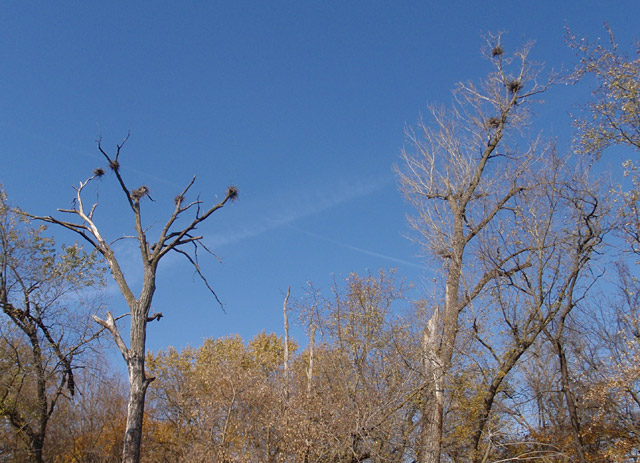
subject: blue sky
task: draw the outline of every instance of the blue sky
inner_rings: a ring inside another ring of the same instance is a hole
[[[6,1],[0,9],[0,157],[0,180],[13,203],[35,214],[47,215],[70,204],[75,186],[103,163],[94,145],[99,135],[108,150],[132,132],[122,155],[123,172],[131,186],[148,185],[155,201],[143,212],[148,224],[161,224],[173,206],[173,199],[196,173],[197,182],[191,191],[210,203],[231,184],[238,186],[241,196],[199,229],[222,262],[204,258],[203,268],[227,309],[225,314],[178,255],[161,264],[154,309],[166,317],[150,326],[149,347],[199,345],[204,337],[239,333],[247,339],[261,330],[281,332],[282,300],[289,284],[294,297],[300,297],[307,280],[326,290],[332,278],[397,266],[399,275],[416,284],[415,296],[428,285],[430,265],[408,238],[405,215],[411,211],[399,192],[392,167],[404,142],[404,127],[414,124],[429,103],[448,104],[455,81],[480,79],[489,69],[481,57],[482,35],[504,30],[506,51],[535,40],[533,57],[550,68],[570,67],[574,56],[564,43],[566,24],[578,35],[605,36],[603,24],[608,21],[624,45],[639,37],[640,2],[538,1],[368,1],[54,2]],[[566,143],[570,138],[568,110],[585,90],[565,87],[552,91],[536,112],[546,133]],[[100,181],[97,221],[113,239],[131,231],[131,218],[110,178]],[[119,248],[129,278],[138,282],[135,249],[124,244]],[[111,287],[107,301],[114,314],[126,312],[123,301]],[[58,231],[58,241],[69,243],[77,238]]]

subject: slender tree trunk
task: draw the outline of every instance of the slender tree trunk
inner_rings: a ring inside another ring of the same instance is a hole
[[[31,324],[28,334],[32,347],[32,352],[37,378],[38,420],[35,431],[31,437],[30,448],[31,446],[31,458],[34,463],[43,463],[43,455],[44,439],[49,415],[48,412],[48,405],[44,364],[40,342],[37,336],[37,328]]]
[[[419,458],[420,463],[438,463],[440,459],[444,406],[442,392],[442,364],[439,358],[437,346],[437,328],[440,324],[439,320],[440,312],[436,309],[428,323],[423,339],[423,363],[425,379],[422,396],[421,442]]]
[[[570,419],[574,445],[579,463],[586,463],[586,457],[584,447],[581,436],[581,428],[574,395],[570,383],[566,357],[562,343],[558,336],[555,340],[555,345],[559,360],[561,376],[562,391],[564,395]]]
[[[31,447],[30,451],[31,455],[31,460],[35,463],[43,463],[43,450],[44,444],[43,439],[41,435],[36,435],[31,442]]]
[[[472,459],[473,463],[479,463],[484,462],[489,449],[485,449],[485,452],[481,452],[480,444],[482,436],[489,420],[494,401],[499,390],[508,373],[512,370],[520,358],[533,342],[534,336],[532,340],[528,340],[518,344],[504,360],[497,373],[494,377],[484,395],[482,407],[476,422],[473,439]]]
[[[284,331],[283,362],[284,383],[285,391],[285,398],[288,402],[290,394],[289,388],[290,390],[289,359],[289,336],[288,307],[288,300],[290,296],[290,287],[289,287],[284,301],[283,308]]]
[[[313,314],[315,310],[315,306],[313,306],[311,311],[311,315],[309,321],[309,362],[308,366],[305,371],[307,378],[307,397],[311,395],[314,370],[315,344],[316,325],[313,321]]]

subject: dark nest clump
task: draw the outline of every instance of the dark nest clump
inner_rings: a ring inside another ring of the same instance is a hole
[[[229,199],[233,201],[234,200],[238,198],[238,189],[237,187],[232,185],[233,186],[229,186],[227,190],[227,195]]]
[[[508,90],[512,93],[516,93],[522,89],[523,85],[521,81],[517,79],[515,79],[508,82],[507,85]]]
[[[149,193],[149,189],[148,187],[144,185],[136,189],[131,192],[131,197],[136,200],[138,200]]]
[[[118,170],[120,165],[118,161],[116,160],[112,160],[109,162],[109,166],[113,171],[117,171]]]
[[[504,54],[504,51],[501,45],[497,45],[492,49],[491,54],[495,57],[500,56]]]
[[[95,168],[97,169],[94,169],[93,173],[95,177],[102,177],[105,173],[104,169],[100,168]]]
[[[500,119],[496,117],[491,117],[486,120],[486,124],[487,128],[494,129],[499,127],[500,123]]]

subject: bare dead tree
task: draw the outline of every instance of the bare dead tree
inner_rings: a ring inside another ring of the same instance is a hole
[[[147,322],[161,318],[159,314],[150,315],[150,308],[156,288],[156,274],[159,262],[171,252],[176,252],[187,259],[208,289],[219,302],[218,297],[202,272],[198,260],[198,250],[213,254],[203,242],[203,236],[196,234],[197,227],[228,202],[237,198],[238,190],[233,186],[228,187],[225,196],[217,203],[204,209],[202,200],[187,201],[185,197],[195,182],[195,176],[175,199],[175,206],[171,215],[162,228],[155,242],[150,244],[141,214],[141,201],[150,196],[148,187],[129,188],[122,175],[120,165],[120,155],[129,135],[116,147],[115,154],[111,155],[104,150],[99,139],[98,150],[104,157],[115,176],[133,216],[143,271],[142,289],[137,297],[133,293],[111,244],[105,240],[93,219],[98,203],[87,206],[83,200],[83,191],[87,185],[104,174],[104,169],[96,169],[92,176],[75,187],[74,208],[57,210],[72,217],[71,221],[48,216],[30,216],[43,221],[55,224],[72,231],[79,235],[102,255],[110,268],[112,275],[130,310],[130,338],[127,346],[111,312],[107,312],[105,320],[94,315],[95,321],[110,332],[128,368],[129,390],[126,429],[123,451],[123,463],[138,463],[140,459],[144,407],[147,388],[154,378],[145,376],[145,365]],[[178,226],[178,221],[190,214],[190,218],[186,225]]]

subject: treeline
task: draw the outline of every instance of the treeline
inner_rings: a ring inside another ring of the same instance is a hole
[[[118,167],[122,143],[111,156],[99,146],[131,208],[144,271],[143,291],[135,297],[119,267],[118,257],[93,222],[94,208],[82,202],[83,188],[106,173],[101,168],[78,187],[73,209],[63,210],[77,222],[34,216],[9,207],[3,195],[0,236],[2,245],[0,361],[1,461],[104,462],[202,462],[405,463],[541,461],[546,462],[628,462],[640,459],[640,296],[637,263],[640,247],[640,187],[637,162],[631,158],[620,170],[626,180],[613,187],[595,172],[608,146],[627,147],[634,155],[640,148],[640,59],[621,54],[612,35],[609,44],[569,39],[580,60],[571,76],[547,74],[530,60],[527,48],[508,55],[499,36],[489,37],[486,55],[493,69],[483,82],[458,84],[450,108],[431,108],[430,116],[409,131],[397,171],[404,194],[416,211],[409,221],[435,275],[421,298],[412,301],[392,271],[350,276],[325,294],[313,289],[283,304],[284,336],[262,333],[247,342],[236,336],[207,340],[201,347],[146,353],[146,323],[160,321],[162,314],[149,314],[159,260],[172,251],[186,257],[214,295],[198,264],[196,249],[208,250],[193,232],[197,225],[238,195],[231,186],[222,202],[206,208],[185,198],[193,182],[176,198],[174,211],[153,243],[139,213],[149,188],[129,188]],[[586,75],[596,80],[595,92],[576,118],[575,142],[567,153],[531,130],[532,112],[548,89],[558,83],[579,82]],[[103,284],[104,260],[131,310],[130,345],[121,336],[118,319],[87,297]],[[129,391],[100,367],[91,346],[104,335],[116,342],[128,368]],[[33,219],[61,226],[81,236],[94,251],[88,254],[76,246],[57,252],[42,228],[34,228]],[[289,318],[306,330],[307,338],[301,346],[288,337]],[[69,301],[85,301],[97,325],[67,308]],[[174,229],[179,218],[193,213],[184,229]]]
[[[146,461],[311,462],[415,462],[422,449],[425,378],[421,342],[423,322],[431,310],[421,303],[415,305],[402,298],[403,290],[389,273],[365,276],[352,275],[334,289],[331,298],[311,297],[296,309],[310,333],[315,331],[314,342],[300,349],[292,343],[290,365],[285,366],[283,337],[261,333],[245,344],[238,336],[207,341],[201,347],[179,351],[169,349],[150,356],[148,369],[159,379],[150,388],[147,435],[143,448]],[[639,376],[637,338],[627,306],[606,314],[592,307],[577,311],[567,324],[573,328],[565,337],[558,336],[562,321],[556,319],[534,342],[497,391],[480,445],[485,461],[516,461],[524,459],[542,461],[631,461],[639,445],[637,389]],[[443,461],[468,461],[474,450],[478,421],[486,409],[486,398],[501,370],[492,365],[493,356],[486,346],[495,344],[499,333],[480,334],[479,322],[461,325],[456,360],[445,378],[442,456]],[[576,436],[566,396],[571,393],[580,430]],[[601,324],[603,315],[619,332],[610,334]],[[635,345],[628,343],[636,335]]]
[[[421,420],[425,379],[421,346],[422,328],[430,310],[421,302],[416,304],[403,298],[403,289],[391,274],[381,271],[378,275],[352,276],[333,287],[332,297],[324,298],[314,292],[289,309],[313,336],[314,342],[303,347],[290,342],[288,363],[286,367],[282,335],[260,333],[246,343],[238,336],[207,340],[198,348],[170,349],[148,355],[148,373],[156,379],[149,388],[141,462],[221,461],[226,462],[403,462],[416,460],[422,444]],[[490,457],[485,461],[578,461],[577,447],[565,395],[570,391],[577,407],[581,430],[579,438],[586,462],[631,461],[639,442],[637,432],[638,404],[635,400],[640,373],[638,365],[637,308],[621,305],[607,314],[592,306],[574,314],[572,333],[563,342],[565,364],[560,359],[553,330],[540,336],[502,384],[495,398],[482,447]],[[79,393],[73,400],[60,402],[48,428],[44,462],[119,462],[121,458],[127,396],[121,380],[96,365],[85,365],[77,379]],[[475,324],[461,328],[459,353],[446,379],[445,412],[442,449],[444,461],[466,461],[473,448],[473,437],[496,369],[490,365],[484,340]],[[29,457],[10,426],[3,427],[4,462],[28,461]],[[566,370],[571,376],[570,384],[565,383]]]

